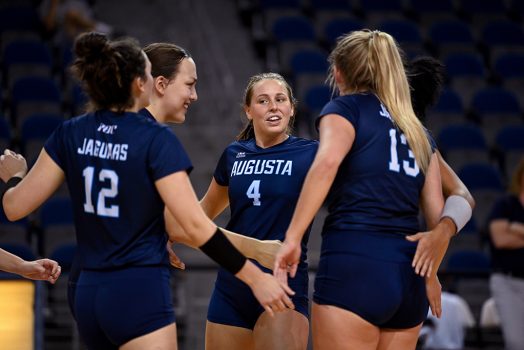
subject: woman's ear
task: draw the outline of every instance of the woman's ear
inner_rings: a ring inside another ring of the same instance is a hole
[[[244,106],[244,111],[246,116],[248,120],[252,120],[252,118],[250,114],[250,108],[248,106]]]
[[[163,76],[159,76],[155,78],[154,77],[154,82],[153,87],[154,85],[154,90],[160,94],[160,95],[164,95],[166,86],[167,86],[165,79]]]
[[[344,90],[345,92],[346,85],[345,80],[341,71],[335,66],[333,69],[335,82],[339,91],[342,93]]]
[[[137,77],[133,80],[132,87],[132,91],[137,95],[141,94],[145,92],[145,81],[141,77]]]

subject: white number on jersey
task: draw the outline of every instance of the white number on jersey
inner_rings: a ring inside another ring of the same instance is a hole
[[[400,166],[398,158],[397,147],[396,129],[390,129],[389,133],[390,137],[390,155],[389,170],[396,172],[400,172]],[[413,160],[413,164],[411,167],[409,160],[402,160],[403,169],[406,174],[410,176],[415,177],[419,174],[420,170],[417,163],[416,163],[414,155],[410,148],[408,149],[408,153],[410,160]],[[403,145],[407,145],[407,141],[404,134],[400,134],[400,140]]]
[[[253,180],[246,193],[247,197],[251,199],[253,199],[253,205],[255,206],[259,206],[261,205],[260,198],[261,197],[260,190],[260,180]]]
[[[108,207],[106,205],[106,198],[115,198],[118,194],[118,175],[113,170],[103,169],[99,172],[98,181],[103,182],[106,180],[110,180],[109,187],[105,187],[100,190],[97,196],[97,202],[96,215],[117,218],[119,217],[119,209],[118,205],[112,205]],[[87,167],[83,170],[84,184],[86,197],[86,201],[84,204],[84,212],[95,214],[92,198],[92,189],[94,174],[94,167]]]

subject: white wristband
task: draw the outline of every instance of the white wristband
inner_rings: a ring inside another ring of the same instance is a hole
[[[472,209],[470,205],[466,199],[460,196],[456,195],[451,195],[446,199],[444,207],[441,215],[441,219],[447,217],[451,219],[455,224],[457,228],[457,233],[464,227],[471,218],[472,214]]]

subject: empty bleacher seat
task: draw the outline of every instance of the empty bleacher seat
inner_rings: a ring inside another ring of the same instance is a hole
[[[469,52],[454,52],[456,53],[451,53],[444,58],[443,62],[446,68],[446,74],[448,78],[450,86],[461,95],[465,104],[469,104],[470,101],[474,92],[486,86],[486,69],[485,69],[482,57],[478,54]]]
[[[39,244],[39,251],[41,251],[43,255],[50,255],[57,247],[67,243],[76,243],[76,232],[73,219],[73,211],[71,199],[69,197],[59,196],[54,196],[45,202],[40,209],[39,214],[39,226],[41,230]]]
[[[524,125],[519,126],[507,126],[501,129],[496,136],[495,144],[502,154],[502,161],[504,172],[507,177],[511,176],[518,163],[524,156]]]
[[[32,163],[36,159],[43,147],[45,142],[52,133],[65,119],[59,114],[36,113],[26,118],[23,122],[20,129],[20,135],[21,149],[28,162]]]
[[[474,37],[470,27],[465,22],[458,19],[445,19],[443,20],[438,20],[434,22],[429,26],[427,35],[430,42],[441,56],[454,52],[476,52]]]
[[[51,113],[60,114],[62,111],[62,97],[60,91],[56,82],[52,79],[41,77],[25,77],[16,81],[13,86],[11,100],[11,117],[14,125],[19,126],[29,115],[37,113]]]
[[[427,126],[434,134],[438,135],[443,128],[452,124],[461,124],[465,122],[464,107],[461,95],[449,88],[444,88],[435,106],[429,109],[426,118],[425,122]]]
[[[488,216],[492,208],[493,203],[501,197],[504,193],[504,184],[501,172],[494,165],[486,163],[471,163],[463,166],[457,173],[459,177],[468,188],[475,199],[476,205],[473,214],[477,223],[481,225],[485,225]]]
[[[522,116],[522,111],[516,95],[510,91],[500,87],[488,87],[478,90],[473,96],[471,103],[471,109],[480,120],[484,133],[487,138],[489,143],[493,143],[494,138],[500,129],[509,125],[522,125],[523,121]]]
[[[6,46],[2,58],[2,66],[4,77],[4,82],[7,87],[11,88],[14,82],[22,77],[35,76],[40,76],[48,78],[52,78],[53,68],[53,61],[51,52],[47,45],[38,40],[15,40]]]
[[[347,18],[335,18],[325,24],[323,32],[320,36],[321,40],[325,43],[326,47],[330,49],[334,48],[335,45],[338,38],[345,34],[358,30],[365,28],[365,23],[357,19]]]
[[[443,128],[438,135],[437,140],[439,149],[446,160],[452,168],[457,169],[468,163],[475,162],[489,162],[489,156],[487,143],[482,131],[477,125],[469,124],[460,124],[450,125]]]

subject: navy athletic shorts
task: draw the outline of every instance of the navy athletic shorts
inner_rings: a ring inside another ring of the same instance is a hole
[[[115,349],[129,341],[174,323],[175,319],[171,293],[169,267],[134,267],[111,271],[96,271],[82,270],[76,286],[75,301],[75,314],[80,335],[82,339],[90,349]]]
[[[376,326],[382,328],[402,329],[414,327],[424,321],[427,315],[429,304],[427,299],[424,278],[415,274],[414,269],[411,265],[416,248],[416,243],[407,241],[403,235],[387,233],[345,231],[341,232],[331,231],[323,235],[319,267],[315,282],[315,289],[313,299],[317,304],[332,305],[351,311]]]
[[[252,330],[261,314],[265,311],[255,297],[252,291],[247,285],[230,273],[220,268],[218,273],[208,309],[207,320],[214,323],[246,328]],[[307,317],[309,316],[308,301],[308,273],[306,264],[301,264],[294,279],[288,279],[288,283],[290,287],[295,293],[291,298],[295,306],[295,310]],[[273,273],[268,269],[264,268],[257,264],[264,272]]]

